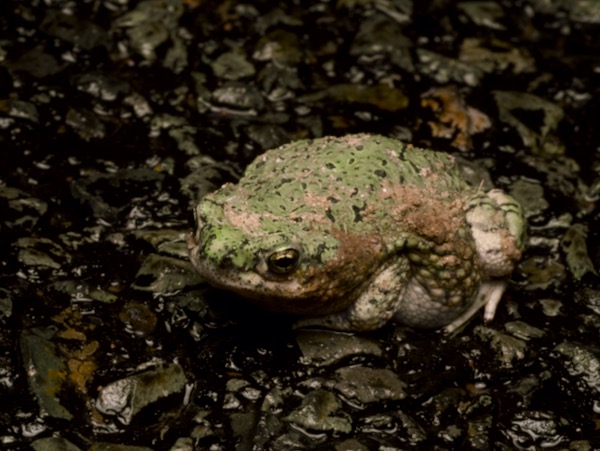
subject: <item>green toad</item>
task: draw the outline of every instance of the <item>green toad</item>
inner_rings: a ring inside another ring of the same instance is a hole
[[[197,228],[189,243],[191,260],[199,273],[211,284],[237,293],[268,309],[303,316],[298,324],[321,326],[339,330],[372,330],[392,319],[413,327],[454,329],[486,304],[486,319],[491,319],[511,273],[522,252],[525,226],[521,209],[513,198],[496,189],[486,193],[468,185],[460,175],[453,158],[446,154],[417,148],[383,136],[359,134],[299,141],[271,150],[256,158],[237,184],[227,184],[203,198],[195,210]]]

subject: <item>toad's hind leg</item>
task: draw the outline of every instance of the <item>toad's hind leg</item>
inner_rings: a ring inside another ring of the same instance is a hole
[[[449,334],[453,332],[462,326],[484,306],[484,321],[491,321],[494,317],[496,309],[507,286],[507,282],[502,280],[495,280],[482,283],[473,300],[473,302],[467,310],[457,318],[443,328],[444,333]]]

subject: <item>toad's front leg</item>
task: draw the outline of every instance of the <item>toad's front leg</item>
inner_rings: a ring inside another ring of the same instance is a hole
[[[410,263],[407,258],[396,258],[375,273],[372,278],[368,279],[354,302],[344,311],[324,316],[312,318],[306,318],[299,320],[295,323],[295,328],[310,327],[321,327],[329,329],[344,331],[368,331],[380,328],[393,318],[404,298],[404,293],[407,287],[410,274]]]

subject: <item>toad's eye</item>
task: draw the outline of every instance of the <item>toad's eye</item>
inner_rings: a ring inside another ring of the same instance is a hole
[[[282,275],[288,274],[294,271],[298,265],[300,253],[296,248],[285,248],[276,251],[269,255],[267,262],[269,270],[275,274]]]

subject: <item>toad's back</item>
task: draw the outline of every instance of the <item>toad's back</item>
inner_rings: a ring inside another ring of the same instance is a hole
[[[458,172],[454,159],[449,155],[408,146],[396,140],[373,135],[352,135],[343,139],[330,137],[314,140],[299,141],[270,151],[258,157],[248,168],[245,176],[236,187],[246,211],[264,212],[266,207],[271,214],[281,216],[326,212],[328,218],[340,228],[360,230],[364,228],[384,230],[394,222],[408,226],[422,227],[422,222],[417,216],[430,215],[432,208],[438,208],[456,210],[458,201],[470,190]],[[387,233],[402,229],[402,233],[409,231],[401,227],[390,227]],[[434,219],[441,219],[439,210]]]

